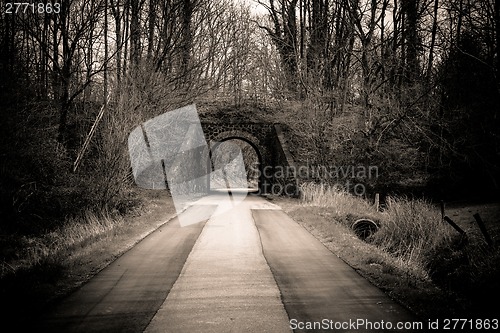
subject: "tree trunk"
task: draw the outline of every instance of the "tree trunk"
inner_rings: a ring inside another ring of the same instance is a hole
[[[105,107],[107,105],[108,95],[108,61],[109,55],[108,34],[108,0],[103,0],[105,1],[104,12],[104,56],[105,60],[104,77],[103,88],[104,102]]]
[[[419,74],[418,45],[419,44],[418,31],[418,2],[414,0],[403,0],[403,10],[405,17],[405,22],[404,31],[406,39],[405,41],[406,71],[406,78],[408,82],[413,83]]]
[[[187,79],[191,55],[190,55],[192,44],[192,38],[191,23],[193,12],[193,5],[192,0],[183,0],[182,21],[182,38],[183,36],[182,55],[181,71],[184,76],[186,81]]]
[[[496,40],[496,72],[497,88],[499,96],[500,94],[500,1],[496,0],[495,2],[494,0],[494,12],[495,10],[494,17],[495,26]]]
[[[113,0],[110,0],[112,14],[113,14],[115,26],[116,51],[116,72],[117,86],[120,86],[122,70],[122,33],[121,29],[122,23],[122,14],[121,14],[118,1],[117,0],[116,5]]]
[[[276,9],[274,1],[270,1],[270,5],[268,10],[273,22],[274,29],[267,27],[263,27],[267,32],[273,41],[279,53],[282,66],[284,73],[285,83],[286,89],[290,92],[293,97],[297,97],[298,87],[298,59],[299,51],[297,47],[297,35],[296,16],[297,0],[293,0],[289,2],[287,1],[280,2],[281,7]]]
[[[42,35],[42,42],[41,49],[42,47],[41,58],[41,74],[40,78],[42,83],[41,95],[44,99],[48,97],[48,84],[49,86],[48,77],[48,47],[49,43],[48,30],[49,22],[50,18],[48,14],[44,14],[44,21]]]
[[[58,134],[58,141],[62,143],[65,141],[67,121],[68,114],[70,106],[70,86],[72,62],[71,47],[69,37],[69,26],[68,22],[69,18],[69,10],[68,5],[63,2],[61,8],[60,22],[62,41],[62,57],[63,55],[61,74],[62,93],[60,97],[60,114]]]
[[[124,44],[123,51],[124,49],[123,62],[123,75],[126,75],[127,71],[127,63],[129,55],[128,53],[129,49],[129,44],[130,24],[130,10],[129,1],[127,0],[127,3],[125,7],[125,19],[124,24],[125,28],[124,37]]]
[[[131,0],[131,11],[130,34],[130,55],[132,66],[137,66],[139,62],[140,57],[141,43],[141,35],[139,17],[140,19],[140,7],[139,0]]]
[[[154,46],[154,36],[156,21],[157,14],[156,11],[157,4],[157,0],[150,0],[149,3],[148,25],[148,42],[147,57],[148,61],[152,61],[152,54]]]
[[[433,64],[434,56],[434,50],[436,38],[438,17],[438,12],[439,0],[435,0],[434,2],[433,17],[433,21],[431,37],[431,45],[430,43],[428,62],[426,74],[427,82],[429,83],[431,77]]]
[[[60,70],[59,61],[59,41],[58,37],[59,25],[59,19],[58,21],[59,16],[55,15],[53,17],[54,25],[54,29],[52,39],[53,54],[52,55],[52,89],[54,102],[60,100],[61,90]]]

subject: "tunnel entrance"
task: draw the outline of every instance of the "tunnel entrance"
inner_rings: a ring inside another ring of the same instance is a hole
[[[261,179],[262,157],[257,147],[249,140],[245,138],[232,136],[223,139],[217,142],[212,142],[209,157],[209,166],[208,181],[209,189],[213,191],[218,191],[230,188],[250,192],[258,192],[261,184]]]
[[[268,194],[294,196],[298,194],[297,181],[294,172],[285,174],[279,172],[290,166],[295,166],[281,128],[278,124],[268,123],[252,123],[236,122],[225,119],[214,122],[201,122],[208,146],[206,176],[206,187],[210,192],[214,186],[224,186],[220,184],[212,184],[209,175],[216,170],[212,163],[211,152],[223,143],[228,142],[241,148],[235,150],[241,152],[245,167],[251,173],[239,177],[247,180],[251,188],[257,187],[259,194],[267,195]],[[248,184],[244,187],[248,191]],[[229,149],[225,147],[222,151]]]

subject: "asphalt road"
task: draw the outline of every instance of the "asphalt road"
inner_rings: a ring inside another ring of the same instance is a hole
[[[389,298],[325,248],[321,243],[274,205],[260,197],[250,195],[233,208],[237,193],[230,201],[220,199],[224,196],[213,195],[200,201],[182,213],[186,217],[198,218],[212,212],[209,220],[183,227],[174,219],[151,234],[97,275],[81,288],[65,299],[34,328],[39,332],[292,332],[291,323],[296,332],[302,331],[298,327],[313,321],[331,320],[339,323],[362,319],[376,324],[381,322],[407,322],[415,320],[412,315]],[[352,325],[334,332],[355,332],[371,330],[353,329]]]
[[[99,273],[86,284],[61,302],[52,313],[44,317],[39,324],[31,328],[35,332],[142,332],[163,302],[177,279],[192,248],[203,228],[205,223],[193,224],[182,228],[175,218],[151,234]],[[207,210],[215,211],[216,206],[206,205],[198,205],[187,209],[183,214],[195,217],[204,215]]]
[[[307,231],[295,222],[281,210],[259,210],[252,213],[261,238],[264,254],[282,294],[283,302],[289,316],[290,320],[295,319],[299,322],[321,322],[324,318],[339,325],[335,332],[350,332],[354,331],[375,332],[380,332],[381,322],[389,323],[384,331],[396,331],[395,326],[399,323],[410,323],[416,320],[414,316],[389,298],[331,252]],[[328,323],[324,328],[315,329],[316,332],[327,331],[332,332],[331,327],[335,328],[335,324]],[[309,330],[295,329],[300,332]],[[392,325],[391,329],[387,329],[388,325]]]

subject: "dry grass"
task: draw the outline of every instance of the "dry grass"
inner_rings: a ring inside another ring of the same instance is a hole
[[[432,283],[425,271],[410,267],[404,262],[376,245],[362,241],[355,234],[343,221],[345,220],[337,216],[327,207],[313,206],[309,204],[305,205],[299,201],[292,199],[276,199],[277,203],[296,221],[309,231],[331,251],[362,275],[392,298],[407,307],[414,313],[422,318],[428,318],[449,315],[456,307],[443,292]]]
[[[65,225],[42,236],[23,236],[21,240],[11,238],[11,248],[14,253],[10,253],[10,260],[2,259],[2,277],[0,281],[0,296],[9,307],[7,316],[29,319],[56,300],[66,295],[87,281],[123,253],[171,218],[175,212],[173,202],[166,191],[137,190],[147,203],[141,209],[123,216],[108,212],[100,214],[89,212],[79,218],[70,218]]]
[[[494,307],[484,304],[485,298],[500,294],[498,261],[500,257],[499,246],[487,246],[481,234],[470,226],[466,229],[468,236],[468,242],[464,242],[457,232],[442,220],[439,209],[425,200],[401,198],[387,198],[385,211],[377,212],[373,206],[363,199],[324,185],[312,184],[303,184],[301,201],[292,203],[285,201],[279,203],[288,213],[321,241],[332,251],[382,289],[423,317],[448,317],[452,315],[466,315],[470,317],[484,317],[496,313],[498,307]],[[370,218],[378,221],[380,228],[364,242],[357,238],[350,227],[354,218]],[[498,224],[493,221],[489,225],[494,242],[499,242]],[[491,219],[498,215],[484,215]]]
[[[305,183],[300,186],[301,197],[301,201],[304,206],[328,207],[337,217],[346,216],[358,212],[362,214],[377,217],[381,216],[372,205],[365,201],[353,196],[344,190],[324,184]]]
[[[369,218],[376,221],[380,224],[380,229],[367,240],[369,242],[393,257],[398,266],[410,272],[419,278],[429,278],[428,268],[432,261],[432,256],[441,248],[452,243],[452,232],[441,220],[440,212],[429,203],[423,200],[412,200],[401,198],[387,198],[387,208],[382,212],[378,212],[375,207],[362,198],[354,196],[342,190],[322,184],[305,183],[301,187],[301,201],[302,205],[328,208],[332,215],[333,219],[344,224],[349,227],[355,217]]]
[[[384,212],[384,217],[379,231],[372,236],[371,242],[397,258],[405,265],[421,271],[427,271],[433,259],[432,257],[439,249],[449,246],[452,242],[452,232],[449,227],[442,222],[440,213],[432,204],[420,199],[411,200],[403,198],[387,198],[387,208]]]
[[[19,271],[24,270],[29,270],[38,265],[42,265],[47,262],[57,263],[61,263],[74,253],[77,253],[89,245],[103,238],[111,237],[118,227],[123,224],[123,217],[117,215],[113,215],[107,211],[101,211],[97,213],[88,210],[80,217],[69,218],[64,225],[46,234],[35,236],[24,235],[17,239],[17,244],[13,253],[10,254],[10,260],[2,262],[1,278],[9,274],[15,274]]]

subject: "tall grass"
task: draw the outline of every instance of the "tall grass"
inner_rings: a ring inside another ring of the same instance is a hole
[[[55,263],[61,263],[69,256],[79,252],[74,250],[82,249],[96,241],[103,238],[112,236],[115,231],[117,226],[123,223],[123,218],[119,216],[114,216],[109,212],[101,210],[99,213],[87,211],[81,216],[68,219],[65,224],[50,232],[39,236],[22,236],[16,241],[15,251],[10,254],[10,258],[2,258],[6,261],[1,262],[0,279],[9,274],[15,274],[19,270],[28,270],[38,265],[42,265],[48,262]]]
[[[163,74],[146,67],[132,75],[123,77],[120,83],[110,83],[111,98],[104,114],[76,172],[72,172],[73,162],[95,118],[104,98],[98,96],[92,101],[75,101],[74,112],[69,119],[68,142],[61,143],[57,141],[59,110],[56,104],[44,104],[26,105],[22,110],[10,109],[8,120],[2,127],[10,141],[0,142],[0,147],[7,157],[0,160],[0,179],[3,187],[0,196],[0,212],[4,218],[0,227],[0,276],[47,263],[58,263],[69,255],[79,255],[79,249],[99,238],[114,232],[115,225],[121,221],[120,216],[140,205],[140,199],[133,190],[134,185],[131,172],[127,143],[129,133],[144,121],[192,101],[192,97],[176,88],[175,83]]]
[[[372,215],[376,215],[377,213],[375,209],[366,201],[354,196],[340,188],[326,184],[305,183],[300,185],[301,200],[304,205],[332,208],[331,209],[333,213],[338,216],[347,216],[348,214],[352,214],[356,212]]]
[[[430,265],[433,259],[433,255],[443,247],[448,246],[452,241],[452,233],[448,225],[442,222],[440,213],[436,208],[426,201],[419,199],[395,198],[390,197],[386,200],[387,206],[379,231],[372,236],[371,242],[408,264],[417,266],[422,269],[427,269]]]
[[[373,205],[362,198],[354,196],[340,189],[323,184],[306,183],[301,186],[302,199],[302,205],[325,207],[330,209],[336,221],[346,223],[349,227],[352,222],[352,216],[359,218],[367,218],[375,220],[380,224],[380,229],[366,240],[394,258],[399,266],[412,271],[418,275],[428,275],[433,257],[440,249],[449,245],[452,241],[452,233],[449,227],[442,222],[439,211],[429,203],[421,199],[387,198],[387,209],[383,212],[378,212]]]

